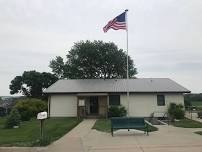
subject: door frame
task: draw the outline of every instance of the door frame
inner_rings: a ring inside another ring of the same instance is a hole
[[[89,115],[99,115],[99,97],[97,96],[90,96],[89,105]],[[98,102],[95,104],[97,104],[96,107],[97,109],[95,113],[92,113],[91,110],[91,102],[95,102],[94,101]],[[91,99],[94,98],[93,100]],[[96,100],[95,101],[95,99],[96,99]]]

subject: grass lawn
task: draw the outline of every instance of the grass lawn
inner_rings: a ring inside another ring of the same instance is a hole
[[[188,128],[202,128],[202,123],[200,122],[195,121],[190,119],[184,119],[177,121],[173,123],[170,123],[173,125],[177,127]]]
[[[99,131],[106,132],[111,132],[111,123],[109,119],[98,119],[93,127],[93,129],[95,129]],[[159,129],[155,127],[149,125],[149,132],[156,131]]]
[[[95,129],[99,131],[106,132],[111,132],[111,123],[109,119],[98,119],[93,127],[93,129]]]
[[[0,116],[0,146],[39,146],[40,125],[39,121],[35,119],[29,120],[31,121],[22,122],[19,129],[5,129],[4,126],[5,118],[1,118]],[[77,118],[52,118],[45,120],[44,126],[45,126],[44,132],[44,136],[50,141],[48,142],[52,142],[60,138],[78,124],[80,121],[77,120]]]
[[[196,110],[201,110],[202,112],[202,101],[191,101],[191,105],[196,107],[198,109]]]
[[[192,106],[196,106],[197,108],[197,106],[202,107],[202,101],[191,101]]]

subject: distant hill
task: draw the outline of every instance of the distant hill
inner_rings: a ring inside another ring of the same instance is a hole
[[[0,102],[1,100],[4,101],[9,101],[7,100],[13,101],[19,98],[24,97],[22,96],[0,96]]]
[[[201,102],[202,102],[202,93],[196,94],[191,94],[193,93],[189,94],[185,94],[184,97],[185,101],[192,102],[193,101],[198,102],[196,101]]]

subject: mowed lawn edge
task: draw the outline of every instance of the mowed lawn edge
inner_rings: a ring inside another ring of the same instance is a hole
[[[202,128],[202,123],[197,121],[186,118],[178,121],[176,121],[172,123],[171,124],[176,127],[187,128]]]
[[[22,147],[27,146],[25,147],[39,146],[40,130],[40,121],[35,119],[29,120],[31,121],[26,121],[22,122],[19,128],[15,129],[6,129],[4,128],[5,118],[0,118],[0,146],[17,146]],[[45,120],[44,127],[44,137],[48,139],[51,143],[56,140],[60,138],[71,130],[81,122],[82,121],[72,117],[70,118],[52,118]]]
[[[195,106],[198,107],[196,106],[202,107],[202,101],[191,101],[191,105],[194,106]]]
[[[202,123],[197,121],[186,118],[181,120],[180,120],[170,124],[172,124],[172,125],[176,127],[187,128],[201,128],[201,131],[199,131],[193,132],[199,135],[202,135]]]
[[[94,129],[95,129],[102,132],[110,133],[111,131],[111,123],[110,119],[100,119],[96,120],[96,121],[93,127],[91,128]],[[149,132],[157,131],[159,129],[153,126],[150,126],[149,124]]]

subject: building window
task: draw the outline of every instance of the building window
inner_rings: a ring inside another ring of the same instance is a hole
[[[165,106],[165,96],[163,95],[157,95],[157,105],[160,106]]]
[[[120,95],[110,95],[109,98],[109,105],[112,106],[119,106],[120,104]]]

